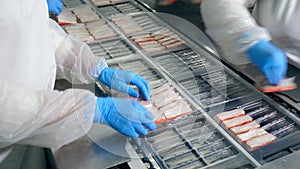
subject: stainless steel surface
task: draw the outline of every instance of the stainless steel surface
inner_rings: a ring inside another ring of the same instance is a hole
[[[119,134],[115,131],[109,127],[101,125],[96,124],[85,136],[69,144],[64,146],[58,150],[54,151],[54,157],[58,168],[61,169],[71,168],[74,169],[102,169],[112,167],[125,162],[129,162],[131,158],[127,152],[126,149],[127,138]]]
[[[126,150],[129,155],[130,155],[131,159],[132,160],[128,162],[129,167],[132,169],[146,169],[146,166],[141,160],[142,157],[138,155],[132,146],[128,141],[126,144]]]
[[[297,151],[293,153],[281,158],[274,161],[266,164],[257,168],[258,169],[298,169],[299,167],[299,165],[300,151]]]

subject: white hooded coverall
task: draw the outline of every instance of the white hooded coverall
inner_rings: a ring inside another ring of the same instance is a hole
[[[236,65],[246,64],[250,62],[244,53],[250,47],[262,39],[269,40],[274,44],[286,52],[290,56],[295,56],[298,60],[300,57],[300,0],[218,0],[203,0],[201,7],[201,12],[207,28],[207,32],[215,41],[220,47],[226,59],[230,62]],[[253,18],[246,8],[254,5]]]
[[[102,70],[107,66],[104,59],[93,55],[87,45],[65,34],[63,30],[54,22],[48,19],[48,12],[46,0],[1,0],[0,21],[0,102],[0,150],[0,161],[4,159],[9,153],[5,153],[4,148],[7,152],[8,148],[15,143],[32,145],[52,148],[56,149],[84,135],[92,126],[96,100],[94,94],[85,90],[75,89],[71,89],[61,92],[53,90],[56,76],[64,78],[73,83],[93,83]]]

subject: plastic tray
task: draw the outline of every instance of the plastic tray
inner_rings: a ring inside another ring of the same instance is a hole
[[[133,49],[130,44],[123,39],[117,38],[118,39],[114,39],[100,42],[92,43],[89,44],[89,45],[93,53],[97,56],[101,57],[105,57],[106,61],[106,62],[110,63],[111,62],[117,62],[118,60],[122,60],[124,58],[135,58],[140,57],[139,54],[137,54],[136,50]]]
[[[145,10],[142,6],[138,5],[138,4],[131,1],[130,1],[128,2],[127,2],[115,4],[104,6],[98,6],[97,9],[98,12],[105,17],[110,20],[114,17],[117,16],[124,15],[132,13],[140,12]]]
[[[63,4],[68,8],[72,8],[80,6],[84,4],[86,4],[84,0],[62,0]]]
[[[174,121],[165,126],[160,128],[146,136],[142,141],[143,146],[149,151],[150,151],[161,168],[169,169],[170,168],[202,168],[222,166],[225,168],[238,168],[244,165],[248,165],[253,166],[253,164],[241,153],[221,134],[203,117],[196,112],[193,115],[180,119]],[[234,161],[234,162],[228,164],[227,160]]]

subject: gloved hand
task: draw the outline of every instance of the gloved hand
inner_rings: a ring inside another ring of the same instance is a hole
[[[151,113],[145,108],[137,102],[133,100],[128,100],[108,97],[104,98],[98,97],[97,102],[94,118],[94,122],[111,125],[110,126],[122,134],[135,138],[139,135],[145,135],[148,133],[147,129],[153,130],[157,127],[153,122],[153,117]]]
[[[134,72],[130,71],[114,69],[109,67],[104,69],[103,69],[101,73],[98,78],[100,82],[101,82],[107,86],[118,91],[124,92],[133,97],[138,97],[139,95],[137,91],[132,88],[128,86],[128,84],[135,85],[138,87],[142,94],[144,99],[148,101],[150,100],[150,86],[148,82],[143,78]]]
[[[277,85],[281,79],[285,77],[287,69],[287,59],[284,52],[280,49],[276,47],[269,42],[265,40],[260,40],[258,43],[251,47],[247,50],[247,53],[252,62],[257,65],[259,69],[263,72],[270,84],[275,85]]]
[[[47,0],[48,7],[48,11],[50,12],[54,12],[57,17],[60,13],[61,13],[63,8],[63,4],[62,4],[61,0]]]

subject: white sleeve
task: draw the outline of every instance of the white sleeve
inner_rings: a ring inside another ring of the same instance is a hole
[[[63,92],[55,91],[34,91],[1,78],[0,81],[0,122],[1,126],[0,135],[0,148],[16,143],[23,144],[28,144],[37,146],[48,147],[56,149],[65,144],[69,143],[82,136],[90,129],[92,125],[96,100],[94,94],[88,91],[77,89],[70,89]]]
[[[82,42],[71,35],[67,35],[61,27],[56,23],[50,19],[49,23],[50,27],[50,31],[52,39],[52,45],[55,51],[56,62],[57,66],[57,78],[63,78],[74,84],[78,84],[82,83],[87,84],[94,82],[103,69],[107,67],[104,57],[98,57],[93,54],[88,45]]]
[[[248,5],[253,5],[254,1],[236,0],[203,0],[201,7],[201,13],[207,29],[207,32],[212,38],[221,48],[225,54],[230,54],[230,51],[240,52],[241,53],[245,51],[250,47],[255,44],[262,39],[270,40],[271,37],[266,29],[258,26],[255,21],[250,14],[246,7]]]

